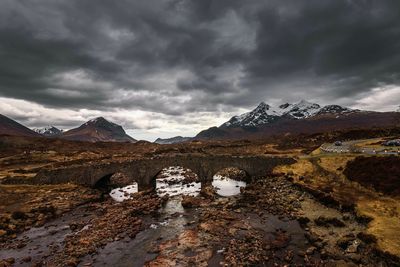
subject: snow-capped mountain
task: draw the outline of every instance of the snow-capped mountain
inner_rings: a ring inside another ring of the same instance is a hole
[[[352,109],[337,105],[330,105],[322,106],[302,100],[302,101],[293,104],[287,103],[274,107],[264,103],[259,104],[255,109],[249,112],[233,117],[219,127],[212,127],[199,132],[194,138],[194,140],[217,140],[240,139],[261,139],[269,137],[284,135],[311,134],[318,133],[329,133],[337,131],[354,130],[359,131],[364,129],[369,131],[371,128],[382,129],[398,125],[400,118],[400,113],[396,112],[387,112],[365,111],[356,109]]]
[[[292,104],[288,103],[282,104],[277,107],[273,107],[263,102],[258,105],[255,109],[249,112],[233,117],[227,122],[221,125],[222,128],[226,127],[256,127],[274,122],[281,118],[298,119],[306,119],[317,115],[330,114],[340,114],[357,111],[337,105],[329,105],[322,107],[318,104],[302,100],[300,102]]]
[[[344,107],[337,105],[329,105],[322,107],[317,113],[317,115],[328,114],[343,114],[347,113],[360,111],[361,110],[352,109]]]
[[[249,112],[236,116],[232,117],[229,121],[221,125],[221,127],[234,127],[238,126],[247,127],[254,127],[259,125],[271,123],[282,115],[279,109],[273,109],[268,105],[263,102],[261,102],[255,109]]]
[[[60,135],[63,131],[59,129],[54,126],[46,126],[48,127],[38,128],[33,129],[35,132],[45,136],[51,137],[49,136],[56,136]]]

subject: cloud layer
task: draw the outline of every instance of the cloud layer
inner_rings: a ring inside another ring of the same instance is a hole
[[[332,103],[383,110],[396,106],[392,96],[399,96],[400,64],[400,1],[391,0],[339,0],[331,1],[309,0],[266,1],[216,0],[156,0],[138,1],[66,0],[5,0],[0,3],[0,82],[1,112],[34,126],[58,122],[43,120],[45,118],[58,120],[61,127],[69,127],[93,115],[106,115],[128,128],[143,132],[189,134],[223,121],[230,116],[252,106],[263,100],[272,104],[287,101],[297,101],[302,98],[317,101],[323,104]],[[25,112],[19,101],[23,101],[36,112]],[[59,110],[49,117],[43,116],[46,110]]]

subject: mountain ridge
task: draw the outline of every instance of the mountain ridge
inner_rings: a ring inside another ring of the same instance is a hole
[[[34,137],[39,137],[40,135],[23,125],[8,117],[4,115],[0,114],[0,134],[5,135],[25,136]]]
[[[192,139],[192,137],[188,137],[176,136],[175,137],[167,138],[157,138],[154,142],[154,143],[161,144],[171,144],[180,143],[188,141]]]
[[[380,112],[352,109],[338,105],[327,105],[323,106],[303,100],[299,102],[294,104],[287,103],[274,107],[262,102],[254,109],[248,112],[234,116],[229,120],[218,127],[212,127],[199,132],[193,139],[232,139],[261,138],[273,135],[280,135],[308,133],[317,133],[333,131],[339,129],[365,129],[373,127],[388,127],[400,125],[400,112]]]
[[[292,119],[304,119],[323,114],[342,114],[352,112],[359,112],[359,111],[336,105],[332,105],[320,106],[319,104],[313,103],[303,100],[299,102],[292,104],[287,103],[274,107],[262,102],[254,109],[250,111],[233,117],[228,121],[219,126],[223,128],[234,127],[259,127],[259,126],[275,122],[280,119],[286,117]]]

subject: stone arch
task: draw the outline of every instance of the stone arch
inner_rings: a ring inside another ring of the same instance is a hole
[[[113,171],[97,179],[93,186],[94,188],[108,190],[111,188],[122,187],[137,181],[131,179],[125,172],[119,171]]]
[[[95,180],[98,180],[94,183],[93,187],[97,189],[105,190],[108,189],[108,188],[110,184],[110,179],[114,174],[115,173],[110,173],[103,176],[98,179]]]
[[[201,179],[198,173],[192,169],[188,167],[182,166],[182,164],[179,164],[175,165],[171,165],[156,169],[160,171],[155,172],[155,174],[151,176],[151,185],[154,189],[155,188],[156,182],[157,177],[166,169],[172,167],[179,167],[185,169],[183,170],[188,170],[197,176],[197,180],[195,181],[201,182]]]
[[[242,168],[229,166],[230,167],[224,167],[216,171],[213,175],[213,177],[218,174],[231,178],[235,180],[239,180],[247,182],[250,182],[251,178],[251,176],[249,173],[249,172]]]

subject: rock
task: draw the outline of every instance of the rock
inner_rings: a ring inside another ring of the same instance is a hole
[[[310,220],[310,219],[306,217],[300,217],[297,219],[300,225],[304,226],[311,221]]]
[[[355,238],[356,237],[352,234],[351,234],[344,236],[338,239],[340,240],[337,241],[337,245],[341,248],[345,250],[350,244]]]
[[[7,231],[0,229],[0,237],[5,236],[7,233]]]
[[[20,211],[14,211],[11,215],[12,218],[16,220],[22,220],[27,218],[26,214],[24,212]]]
[[[316,251],[316,247],[312,246],[310,247],[306,250],[306,254],[309,255],[311,255]]]
[[[215,188],[210,185],[207,185],[203,187],[202,188],[200,192],[200,195],[206,198],[207,199],[214,199],[216,194]]]
[[[23,258],[22,261],[25,262],[30,262],[32,260],[30,256],[27,256]]]
[[[190,208],[199,207],[201,203],[201,199],[197,197],[188,196],[184,195],[183,197],[182,195],[182,199],[181,203],[184,208]]]
[[[346,252],[349,253],[356,253],[358,249],[359,244],[360,246],[360,241],[356,239],[357,240],[353,240],[353,242],[347,247]]]
[[[78,266],[79,262],[78,259],[74,258],[72,258],[68,260],[65,262],[66,267],[67,266],[73,267]]]
[[[9,224],[8,226],[8,230],[9,229],[12,231],[16,230],[17,226],[16,228],[16,225],[12,224]]]
[[[26,243],[21,242],[17,244],[17,248],[20,248],[18,249],[25,247],[26,245]]]

